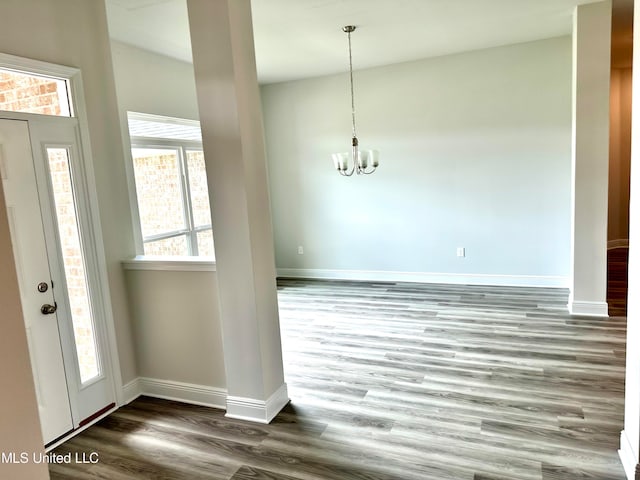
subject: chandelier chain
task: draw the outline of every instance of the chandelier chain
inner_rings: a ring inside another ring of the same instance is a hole
[[[349,58],[350,83],[351,102],[352,124],[352,136],[357,138],[356,131],[355,102],[354,97],[353,66],[352,68],[352,56],[351,35],[351,31],[348,31]]]
[[[332,154],[334,165],[340,175],[349,177],[355,174],[360,175],[368,175],[373,173],[377,168],[379,164],[379,152],[376,150],[367,150],[361,151],[359,148],[359,143],[356,132],[356,116],[354,86],[352,46],[351,33],[356,30],[356,25],[347,25],[342,28],[343,32],[348,33],[349,65],[349,72],[351,103],[352,133],[351,152],[344,152]]]

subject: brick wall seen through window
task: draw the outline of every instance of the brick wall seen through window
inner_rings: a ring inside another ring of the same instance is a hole
[[[4,70],[0,70],[0,110],[59,116],[70,116],[70,111],[65,82],[57,79]]]

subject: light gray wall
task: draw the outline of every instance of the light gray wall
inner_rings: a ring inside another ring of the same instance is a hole
[[[193,65],[147,51],[116,41],[112,41],[111,46],[118,100],[121,109],[132,111],[197,120],[199,119],[195,87]]]
[[[218,309],[216,272],[195,272],[128,270],[127,282],[135,331],[139,375],[143,377],[222,388],[226,385]]]
[[[309,274],[317,269],[514,276],[494,280],[508,284],[522,276],[541,276],[540,284],[565,283],[569,273],[571,156],[571,38],[560,38],[466,53],[355,72],[357,120],[361,147],[381,150],[381,165],[375,174],[365,177],[342,178],[333,168],[330,153],[349,150],[351,132],[347,74],[263,86],[262,93],[269,166],[277,267],[291,273],[298,269]],[[467,258],[456,258],[456,247],[466,247]],[[298,245],[304,246],[304,255],[297,255]]]
[[[222,388],[226,388],[226,383],[220,326],[216,272],[160,271],[127,270],[125,273],[135,341],[135,350],[139,376],[147,378]],[[131,111],[198,120],[198,111],[193,66],[189,64],[117,42],[112,42],[113,60],[125,155],[125,166],[130,169],[130,142],[126,125],[126,112]]]

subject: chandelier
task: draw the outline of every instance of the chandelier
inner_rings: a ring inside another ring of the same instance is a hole
[[[349,58],[350,89],[351,99],[352,135],[352,144],[351,152],[339,153],[332,154],[334,165],[340,174],[344,176],[351,176],[355,173],[359,175],[373,173],[379,165],[379,152],[376,150],[360,150],[358,146],[358,139],[356,133],[355,104],[354,97],[353,74],[351,39],[351,33],[357,28],[353,25],[343,26],[342,30],[348,35]]]

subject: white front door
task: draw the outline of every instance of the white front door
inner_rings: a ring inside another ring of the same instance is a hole
[[[47,315],[41,312],[43,305],[56,306],[50,273],[31,152],[28,125],[27,121],[0,120],[0,168],[7,207],[24,317],[43,434],[46,442],[52,441],[73,428],[58,325],[57,311]]]
[[[71,118],[39,118],[28,116],[28,120],[0,119],[0,169],[8,212],[25,323],[45,445],[52,442],[88,421],[96,414],[114,405],[115,396],[106,358],[104,327],[100,313],[102,305],[96,292],[99,288],[94,262],[86,252],[90,237],[85,231],[86,220],[82,206],[84,200],[75,166],[80,165],[76,120]]]

